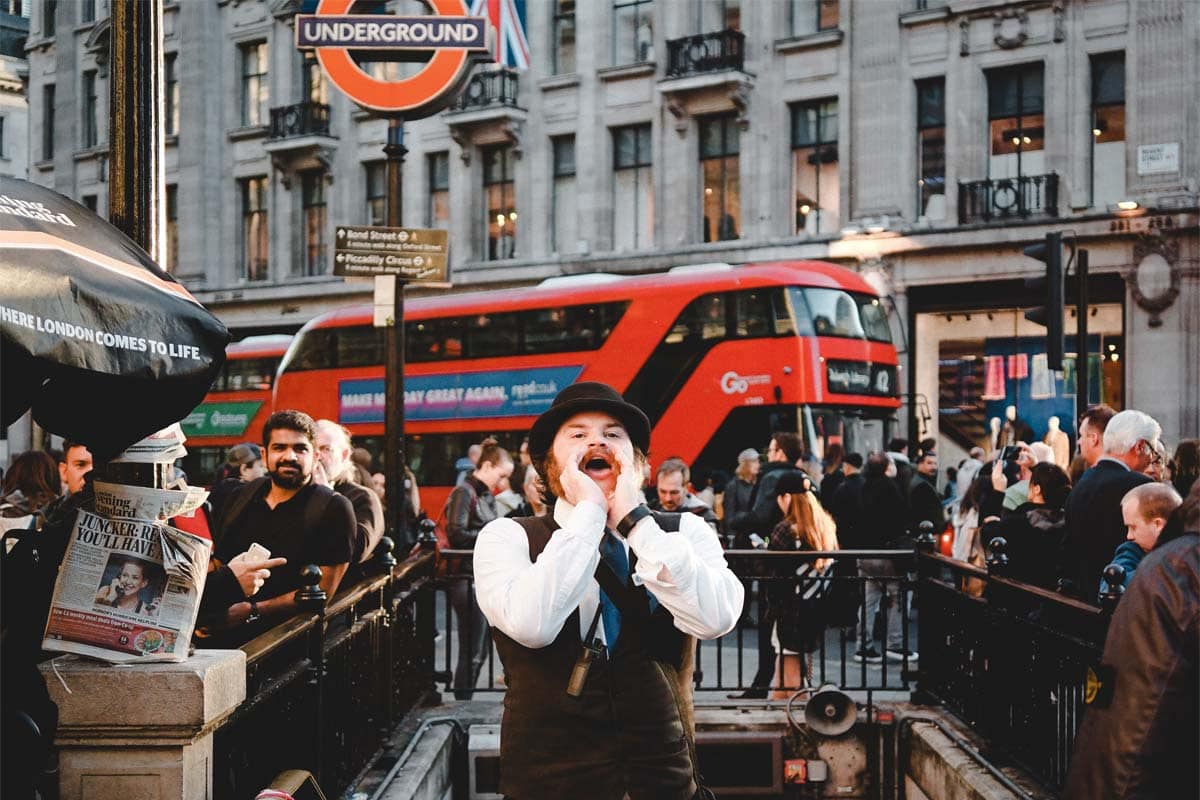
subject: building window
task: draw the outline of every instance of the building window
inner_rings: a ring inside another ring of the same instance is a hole
[[[618,65],[652,61],[654,57],[653,50],[653,0],[614,0],[613,7],[614,28],[613,43],[613,64]]]
[[[1091,182],[1092,206],[1103,207],[1117,202],[1125,198],[1125,75],[1124,52],[1094,55],[1091,60],[1091,89],[1092,111],[1091,142],[1092,168]]]
[[[268,51],[266,42],[260,42],[241,46],[242,73],[242,97],[241,120],[243,126],[261,126],[267,124],[268,116],[267,104],[268,100]]]
[[[487,260],[509,259],[516,256],[516,226],[518,215],[515,206],[513,174],[513,154],[511,145],[496,145],[483,148],[484,188],[486,199]]]
[[[993,179],[1044,174],[1044,129],[1043,66],[1040,62],[987,71],[989,120],[989,178]]]
[[[81,144],[82,149],[88,149],[96,146],[98,140],[97,131],[97,106],[96,71],[90,70],[82,73],[82,85],[81,89],[82,101]]]
[[[268,179],[263,177],[245,179],[241,180],[242,202],[243,236],[244,262],[241,276],[243,280],[253,282],[266,280],[268,276],[268,258],[269,234],[267,201]]]
[[[702,174],[703,242],[738,239],[740,235],[739,128],[735,114],[700,120],[700,159]]]
[[[96,0],[80,0],[81,5],[80,16],[81,23],[90,23],[95,21],[96,17]]]
[[[54,158],[54,132],[55,110],[55,84],[48,84],[43,87],[42,149],[42,160],[48,160]]]
[[[575,140],[573,135],[554,137],[552,141],[552,170],[553,174],[552,201],[551,250],[556,253],[573,252],[578,238],[576,185]]]
[[[917,81],[917,128],[918,150],[917,154],[918,182],[917,201],[918,217],[937,220],[945,218],[945,81],[943,77]]]
[[[385,226],[387,222],[387,180],[386,161],[377,161],[365,164],[366,178],[366,224],[373,226]]]
[[[556,0],[554,7],[553,28],[553,74],[573,73],[576,68],[575,50],[576,42],[575,11],[575,0]]]
[[[43,7],[42,31],[44,37],[53,37],[56,33],[56,19],[58,3],[57,0],[45,0]]]
[[[301,173],[303,226],[305,238],[304,261],[304,275],[313,276],[326,274],[327,255],[328,245],[326,233],[328,217],[325,194],[326,177],[322,170],[309,170]]]
[[[839,222],[840,194],[838,162],[838,103],[836,99],[826,99],[792,106],[792,138],[795,232],[799,234],[816,235],[832,233],[838,230]]]
[[[5,158],[7,149],[4,135],[5,131],[4,129],[5,125],[5,117],[0,116],[0,158]]]
[[[427,226],[431,228],[448,228],[450,215],[449,202],[449,152],[439,152],[427,155],[428,183],[428,201],[426,217]]]
[[[169,53],[164,55],[164,109],[165,135],[171,136],[179,134],[179,84],[176,70],[177,60],[177,53]]]
[[[792,36],[801,36],[810,35],[818,32],[837,29],[839,25],[839,0],[789,0],[790,27]]]
[[[84,195],[82,198],[83,205],[89,210],[94,213],[98,213],[98,200],[97,195],[92,194],[90,195]]]
[[[651,137],[651,124],[644,124],[613,129],[614,157],[613,246],[616,251],[648,249],[653,243],[653,199]]]
[[[740,30],[740,12],[741,0],[697,0],[698,20],[698,33],[713,32],[727,30]]]
[[[308,102],[329,105],[329,94],[328,81],[313,51],[304,54],[303,71],[303,101]]]
[[[164,267],[166,271],[173,274],[177,271],[179,263],[178,258],[179,245],[178,238],[178,207],[177,203],[178,185],[169,183],[166,187],[165,200],[166,216],[165,257]]]

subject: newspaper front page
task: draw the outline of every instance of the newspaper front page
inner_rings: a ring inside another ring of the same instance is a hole
[[[44,650],[80,654],[116,663],[175,661],[186,660],[207,573],[211,542],[154,520],[105,516],[80,510],[58,575],[43,643]],[[108,510],[152,507],[177,502],[177,498],[147,498],[145,489],[129,494],[130,487],[109,484]],[[129,504],[116,503],[122,493],[123,489]],[[194,495],[180,504],[194,502]]]

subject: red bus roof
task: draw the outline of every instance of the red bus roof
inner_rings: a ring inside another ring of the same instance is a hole
[[[227,359],[245,359],[278,356],[282,356],[286,351],[293,337],[286,334],[273,334],[269,335],[251,336],[230,344],[226,348]]]
[[[699,293],[761,286],[794,285],[840,289],[872,295],[877,294],[860,275],[832,263],[817,261],[782,261],[726,268],[722,265],[712,265],[711,269],[698,268],[694,271],[666,272],[632,276],[612,275],[612,280],[600,279],[596,283],[584,282],[561,281],[556,284],[444,294],[411,299],[405,302],[405,319],[436,317],[447,312],[458,314],[485,313],[491,314],[533,308],[620,301],[642,290],[675,290],[686,288]],[[374,313],[371,304],[359,304],[319,315],[305,325],[305,329],[370,324]]]

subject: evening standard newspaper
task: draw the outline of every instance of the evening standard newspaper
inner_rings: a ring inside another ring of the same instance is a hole
[[[186,661],[207,573],[211,542],[154,520],[103,516],[80,510],[58,576],[43,641],[44,650],[76,653],[116,663]]]

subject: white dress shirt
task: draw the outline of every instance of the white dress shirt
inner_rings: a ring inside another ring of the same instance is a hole
[[[599,604],[599,585],[593,577],[600,558],[599,548],[608,516],[600,506],[587,500],[574,507],[560,498],[554,508],[554,519],[559,525],[535,563],[530,561],[528,539],[521,525],[509,518],[499,518],[487,524],[480,533],[474,549],[474,574],[478,602],[489,623],[526,647],[537,649],[552,644],[573,611],[579,607],[580,637],[585,636]],[[679,532],[664,532],[652,516],[639,521],[627,539],[615,534],[638,558],[633,581],[644,586],[672,613],[677,629],[701,639],[714,639],[732,630],[742,611],[744,587],[727,565],[720,542],[703,519],[692,513],[683,513]],[[603,621],[596,628],[603,640]]]

